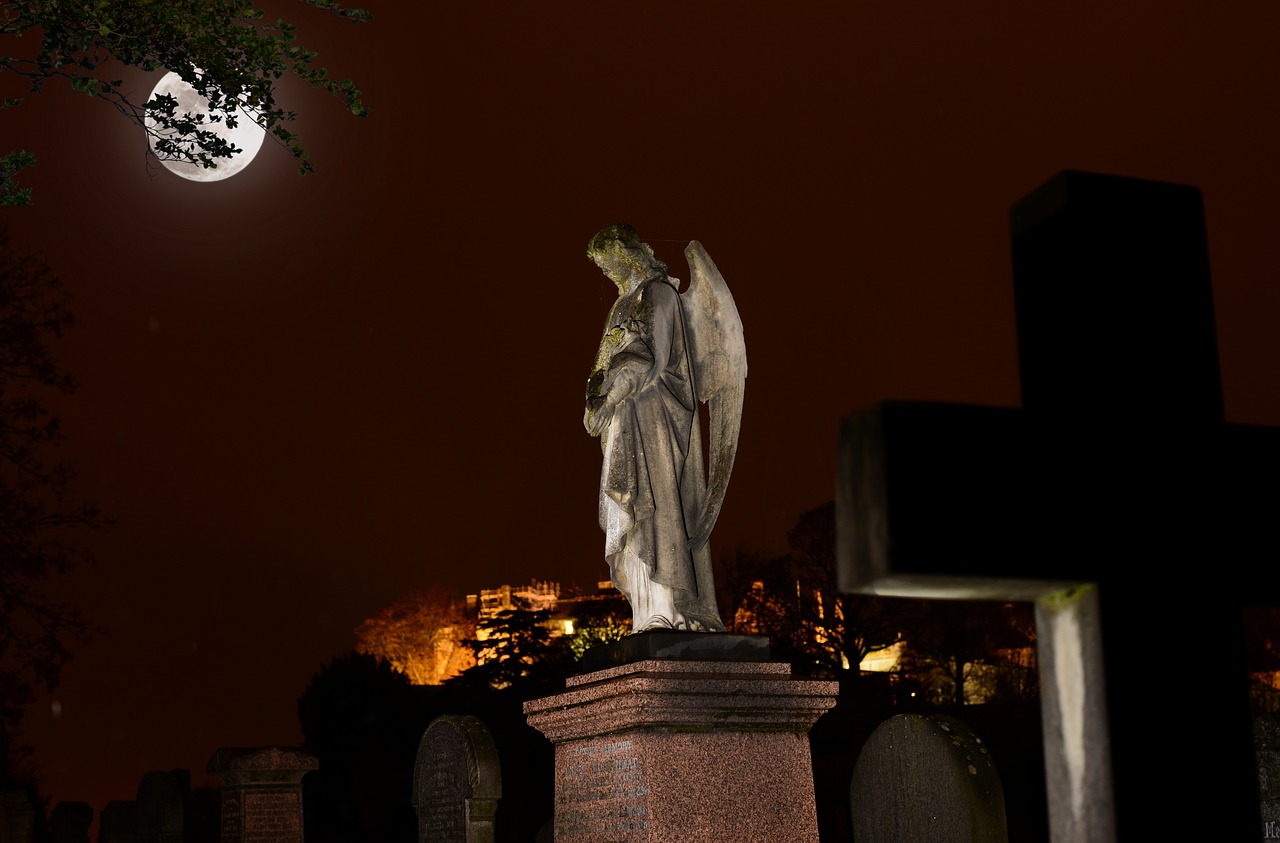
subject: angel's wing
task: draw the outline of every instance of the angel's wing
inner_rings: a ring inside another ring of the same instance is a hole
[[[698,241],[692,241],[684,251],[691,273],[689,287],[681,297],[687,325],[697,400],[708,403],[710,428],[710,449],[706,499],[690,541],[691,549],[696,550],[706,543],[721,509],[735,458],[740,427],[747,365],[743,327],[733,297],[714,263]]]

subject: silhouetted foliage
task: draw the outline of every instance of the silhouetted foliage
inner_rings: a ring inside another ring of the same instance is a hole
[[[421,705],[422,698],[403,673],[395,670],[386,660],[353,652],[334,659],[315,675],[298,702],[298,714],[304,737],[304,747],[319,759],[320,768],[305,778],[306,839],[315,843],[342,841],[349,843],[375,843],[416,840],[416,819],[409,799],[418,744],[432,713]]]
[[[791,662],[798,674],[850,678],[858,675],[858,667],[867,654],[892,646],[899,640],[904,624],[921,610],[918,603],[888,600],[874,596],[845,594],[839,590],[836,565],[834,502],[828,503],[802,514],[788,535],[789,552],[773,559],[755,553],[739,553],[736,558],[721,559],[717,576],[723,576],[722,599],[734,600],[725,614],[734,632],[769,636],[773,656]]]
[[[1280,607],[1257,606],[1245,608],[1243,614],[1246,665],[1250,680],[1251,711],[1254,717],[1280,710]]]
[[[514,688],[531,695],[546,689],[563,689],[561,684],[572,659],[565,638],[553,636],[548,624],[551,614],[548,610],[526,611],[509,609],[477,622],[477,637],[464,642],[473,650],[476,663],[446,684],[496,689]]]
[[[355,652],[334,659],[314,676],[298,703],[306,749],[320,758],[320,769],[304,777],[305,838],[311,843],[417,843],[417,825],[412,803],[413,773],[422,736],[433,718],[445,714],[469,714],[481,718],[492,734],[503,772],[503,793],[495,826],[497,843],[527,843],[553,812],[554,749],[549,741],[526,723],[522,704],[530,695],[526,684],[495,690],[483,684],[452,682],[436,686],[414,686],[386,661]]]
[[[6,230],[0,228],[0,717],[11,736],[39,685],[51,690],[57,685],[63,665],[70,658],[69,642],[95,632],[75,610],[49,596],[49,583],[90,558],[83,545],[85,531],[105,525],[97,507],[75,500],[71,488],[74,471],[51,456],[64,437],[57,421],[45,404],[51,396],[73,392],[75,381],[58,367],[51,346],[72,323],[68,292],[46,266],[32,256],[13,248]],[[11,744],[7,764],[26,751]]]
[[[574,633],[568,637],[567,645],[574,660],[580,660],[585,652],[592,647],[621,640],[629,634],[632,628],[632,620],[630,606],[620,593],[617,598],[587,599],[576,604],[574,610]]]
[[[277,81],[287,73],[339,100],[350,113],[359,117],[367,114],[353,81],[330,78],[327,69],[315,64],[317,54],[297,42],[293,23],[267,16],[249,0],[202,0],[196,3],[152,2],[145,0],[98,0],[82,3],[59,3],[42,0],[9,0],[0,19],[0,37],[8,37],[0,54],[0,72],[25,78],[35,94],[50,80],[61,79],[85,95],[105,100],[140,128],[157,139],[157,151],[163,158],[212,167],[235,152],[229,143],[209,129],[210,124],[252,119],[291,153],[301,174],[315,170],[295,134],[286,127],[296,116],[276,103]],[[113,62],[151,72],[163,68],[177,73],[210,102],[208,116],[179,112],[173,96],[163,96],[149,102],[139,102],[133,88],[109,74],[119,73]],[[0,204],[26,204],[31,193],[16,186],[13,176],[35,159],[21,150],[0,157]],[[362,23],[372,19],[368,11],[341,7],[336,0],[303,0],[304,4]],[[3,108],[19,104],[21,99],[5,98]]]
[[[208,786],[200,786],[190,788],[184,806],[184,843],[221,843],[221,789]]]
[[[925,680],[936,703],[958,706],[966,703],[966,686],[974,669],[980,665],[984,670],[983,695],[1010,701],[1034,699],[1038,696],[1038,679],[1034,658],[1035,632],[1033,606],[1028,603],[1005,603],[977,600],[935,600],[928,602],[928,612],[906,632],[907,649],[902,670],[922,678],[932,676],[933,681]]]

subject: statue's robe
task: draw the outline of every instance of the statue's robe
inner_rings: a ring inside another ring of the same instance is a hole
[[[618,402],[602,436],[603,457],[598,516],[606,537],[606,555],[614,582],[638,613],[646,604],[647,580],[673,588],[676,613],[696,628],[722,628],[711,592],[709,550],[706,544],[695,553],[689,552],[689,536],[704,505],[706,493],[700,429],[684,314],[676,287],[665,277],[646,281],[614,303],[596,366],[603,371],[601,392]]]

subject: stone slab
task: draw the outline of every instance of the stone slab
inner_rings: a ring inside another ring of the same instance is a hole
[[[592,647],[584,653],[582,664],[585,671],[593,671],[630,662],[655,659],[693,659],[700,660],[766,662],[771,657],[768,637],[723,633],[687,632],[671,630],[651,630],[627,636],[621,640]]]

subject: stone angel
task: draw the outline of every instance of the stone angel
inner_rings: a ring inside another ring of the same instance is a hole
[[[599,494],[599,522],[605,534],[605,552],[614,585],[624,594],[632,609],[632,634],[659,628],[711,632],[725,631],[717,608],[708,541],[722,506],[736,454],[747,366],[742,326],[735,302],[717,268],[699,242],[693,240],[685,250],[691,273],[689,289],[681,295],[678,282],[631,225],[620,224],[607,227],[590,240],[586,254],[618,288],[588,382],[584,423],[588,433],[601,439],[603,458]],[[698,405],[708,404],[710,459],[704,462]]]

